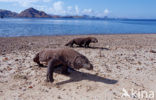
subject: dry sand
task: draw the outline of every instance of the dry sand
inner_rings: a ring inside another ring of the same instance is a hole
[[[87,37],[87,35],[81,36],[55,36],[33,37],[26,37],[4,38],[0,38],[0,100],[64,100],[146,100],[148,97],[152,100],[156,100],[156,54],[154,51],[156,51],[156,34],[138,34],[134,35],[90,35],[96,37],[99,41],[99,43],[91,44],[92,48],[72,48],[88,57],[88,58],[94,66],[94,70],[90,71],[83,69],[78,70],[80,71],[70,71],[71,73],[70,77],[59,74],[59,70],[55,71],[58,73],[54,73],[54,83],[46,83],[46,68],[39,68],[32,60],[34,56],[37,52],[46,48],[64,48],[64,44],[71,39],[77,37]],[[123,87],[129,93],[130,97],[121,97],[123,93]],[[142,94],[142,91],[146,92],[143,97],[139,97],[139,93]],[[136,96],[136,97],[131,93],[133,88]],[[154,92],[155,98],[152,98],[152,92]]]

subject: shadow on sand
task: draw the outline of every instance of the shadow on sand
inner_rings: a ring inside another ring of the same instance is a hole
[[[71,78],[68,80],[57,83],[55,84],[60,85],[61,85],[72,82],[76,82],[84,80],[87,80],[96,82],[100,82],[108,84],[116,84],[118,81],[117,80],[109,79],[95,75],[88,73],[76,71],[76,70],[70,67],[68,67],[68,69],[70,73],[71,74],[67,76]],[[60,67],[56,68],[57,69],[53,72],[60,74],[61,74],[61,68]],[[42,68],[47,68],[47,66],[41,66],[43,67],[39,67]],[[54,78],[55,80],[55,77]]]
[[[96,49],[107,50],[111,50],[109,48],[99,47],[84,47],[76,46],[72,48],[85,48],[92,49]]]
[[[71,74],[69,75],[70,79],[68,80],[57,83],[55,84],[60,85],[61,85],[72,82],[76,82],[84,80],[87,80],[96,82],[100,82],[108,84],[115,84],[119,81],[115,80],[109,79],[95,75],[89,73],[81,72],[74,70],[70,71]],[[57,71],[56,72],[57,74]]]

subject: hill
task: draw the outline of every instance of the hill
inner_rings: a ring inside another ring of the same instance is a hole
[[[0,16],[1,18],[6,17],[16,17],[18,14],[14,12],[7,10],[0,9]]]
[[[24,17],[31,18],[51,18],[52,16],[45,13],[46,12],[35,10],[37,9],[31,8],[29,8],[25,10],[18,14],[18,17],[22,17],[26,18]]]

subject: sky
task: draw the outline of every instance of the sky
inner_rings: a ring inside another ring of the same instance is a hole
[[[156,0],[0,0],[0,9],[4,9],[13,11],[18,13],[30,7],[36,8],[36,9],[44,11],[49,14],[60,15],[87,15],[100,17],[109,16],[107,17],[124,18],[141,18],[156,19]]]

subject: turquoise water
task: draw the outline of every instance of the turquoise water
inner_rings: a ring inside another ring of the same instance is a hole
[[[7,37],[26,36],[36,36],[55,35],[70,35],[89,34],[122,34],[120,33],[126,34],[145,33],[156,33],[156,20],[95,20],[75,19],[30,19],[4,18],[5,19],[0,19],[0,37]]]

